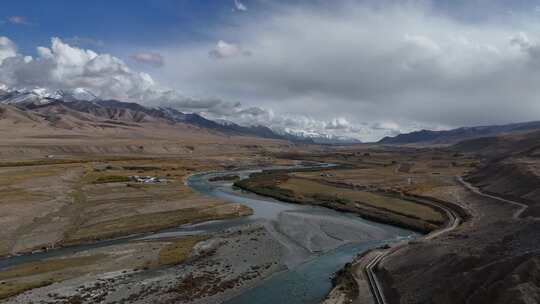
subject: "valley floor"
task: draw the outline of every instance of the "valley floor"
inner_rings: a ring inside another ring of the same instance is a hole
[[[265,143],[193,146],[182,142],[183,153],[119,153],[108,150],[101,154],[70,151],[48,157],[49,151],[68,151],[49,146],[43,151],[35,147],[25,149],[12,146],[0,150],[6,156],[0,164],[0,189],[2,193],[0,221],[0,254],[4,256],[40,251],[81,243],[98,244],[104,240],[111,240],[204,221],[237,218],[250,214],[250,208],[201,195],[186,186],[186,178],[197,172],[296,164],[300,161],[335,163],[335,168],[281,172],[252,184],[247,180],[241,186],[257,193],[296,203],[322,206],[353,213],[426,232],[444,225],[446,218],[439,210],[407,198],[428,197],[462,206],[466,221],[453,231],[427,240],[411,241],[381,262],[378,271],[389,303],[480,303],[489,298],[490,303],[536,303],[538,292],[539,247],[535,240],[540,222],[531,216],[514,218],[515,207],[471,192],[455,178],[475,171],[479,161],[474,157],[440,149],[398,149],[359,147],[334,148],[320,147],[285,148],[283,143],[269,145]],[[219,303],[241,293],[287,267],[283,253],[284,244],[275,237],[272,226],[258,220],[213,232],[189,236],[173,235],[157,239],[135,238],[125,242],[94,246],[37,261],[30,260],[3,267],[0,277],[0,296],[7,303],[156,303]],[[367,286],[354,286],[350,281],[339,279],[335,282],[341,287],[333,291],[327,303],[342,303],[350,300],[369,299]],[[161,182],[150,183],[138,182],[133,176],[157,177]],[[362,272],[363,267],[353,263],[343,273]],[[292,212],[281,220],[302,224]],[[152,149],[165,149],[173,144],[159,142]],[[237,178],[232,175],[215,182],[231,183]],[[338,228],[324,232],[328,237],[337,233]],[[305,248],[318,245],[306,239]],[[22,155],[13,155],[17,149],[22,149]]]

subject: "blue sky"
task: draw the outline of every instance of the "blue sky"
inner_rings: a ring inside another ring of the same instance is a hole
[[[58,37],[68,40],[76,37],[80,38],[79,44],[84,47],[92,47],[98,50],[116,50],[127,46],[138,47],[159,46],[184,43],[194,43],[216,39],[215,33],[219,28],[241,26],[242,20],[250,20],[254,23],[269,16],[275,8],[284,3],[291,7],[318,7],[330,11],[336,5],[334,0],[293,0],[285,1],[243,0],[239,2],[250,8],[248,12],[241,12],[235,9],[235,0],[140,0],[136,1],[122,0],[109,1],[105,0],[94,0],[90,2],[63,0],[19,0],[17,1],[4,1],[0,15],[0,33],[10,37],[24,53],[34,53],[36,45],[47,45],[51,37]],[[499,1],[469,0],[439,0],[435,1],[408,1],[420,3],[429,3],[435,13],[449,16],[457,20],[481,24],[487,22],[507,22],[512,12],[520,14],[537,10],[540,4],[535,1],[525,0]],[[389,1],[349,1],[360,3],[367,3],[384,8]],[[8,19],[14,16],[22,17],[26,24],[12,24]]]
[[[167,104],[185,111],[201,112],[209,117],[227,119],[246,124],[261,124],[300,131],[339,134],[370,140],[386,135],[423,128],[442,128],[532,120],[540,118],[540,85],[540,1],[434,0],[399,1],[387,0],[295,0],[159,0],[117,1],[19,0],[3,2],[0,14],[0,84],[17,87],[38,86],[64,89],[84,87],[109,98],[125,99],[150,105]]]
[[[0,20],[7,20],[12,16],[22,16],[29,24],[25,26],[11,24],[7,22],[0,27],[0,32],[7,34],[25,51],[32,52],[36,44],[47,44],[51,36],[57,36],[66,39],[75,36],[103,41],[105,45],[145,45],[166,44],[171,42],[196,41],[214,38],[209,35],[213,27],[232,26],[243,15],[233,11],[235,7],[233,0],[142,0],[135,1],[125,0],[108,1],[104,0],[83,1],[55,0],[39,1],[35,0],[20,0],[16,1],[3,1]],[[495,1],[439,0],[431,3],[441,13],[471,22],[479,22],[500,17],[511,10],[520,11],[528,11],[535,8],[535,2],[527,0]],[[333,1],[274,1],[245,0],[241,1],[251,10],[247,14],[265,18],[265,10],[280,2],[309,6],[324,6],[329,10],[333,5]]]
[[[22,16],[30,24],[24,25],[6,23],[0,28],[2,33],[8,34],[24,50],[30,52],[34,50],[36,44],[48,45],[51,36],[56,36],[66,39],[73,37],[81,37],[103,41],[105,45],[144,45],[163,44],[171,41],[172,36],[175,41],[181,42],[185,40],[194,41],[205,39],[206,28],[215,26],[224,22],[223,17],[232,13],[233,3],[226,1],[151,0],[132,1],[126,0],[109,1],[105,0],[81,1],[59,0],[37,1],[22,0],[18,1],[5,1],[2,5],[1,19],[8,20],[10,16]]]

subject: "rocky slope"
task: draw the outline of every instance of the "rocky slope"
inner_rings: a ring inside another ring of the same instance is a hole
[[[461,204],[471,212],[472,217],[453,232],[430,241],[414,242],[395,253],[382,264],[381,274],[384,280],[390,303],[540,303],[540,246],[538,242],[539,221],[540,181],[538,152],[538,133],[534,133],[471,140],[457,144],[454,148],[463,152],[474,153],[483,158],[483,163],[465,178],[484,192],[503,198],[503,200],[480,195],[462,187],[453,190],[455,203]],[[508,199],[529,205],[522,214],[518,213],[519,205],[510,203],[504,199]]]

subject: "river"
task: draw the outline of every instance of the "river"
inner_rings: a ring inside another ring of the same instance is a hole
[[[261,225],[280,245],[281,251],[280,260],[284,270],[280,271],[261,281],[254,287],[226,301],[225,304],[269,303],[296,304],[319,303],[331,289],[331,276],[346,263],[352,260],[356,255],[374,247],[416,236],[412,231],[366,220],[352,214],[343,213],[321,207],[292,204],[279,201],[243,191],[234,188],[231,182],[209,182],[209,178],[229,174],[235,174],[245,178],[250,174],[261,170],[244,170],[242,171],[202,173],[193,175],[187,179],[186,184],[199,193],[227,201],[245,205],[253,209],[253,214],[246,217],[228,220],[206,222],[192,225],[188,225],[144,235],[131,236],[119,239],[55,249],[48,251],[7,258],[0,260],[0,270],[7,267],[57,256],[63,256],[87,250],[134,241],[166,238],[185,235],[206,234],[223,231],[227,229],[254,223]]]
[[[277,303],[297,304],[320,303],[332,287],[330,277],[346,263],[351,261],[356,255],[374,247],[416,236],[417,234],[412,231],[363,219],[355,215],[340,212],[321,207],[291,204],[264,197],[233,188],[231,182],[217,183],[208,182],[209,178],[230,173],[197,174],[188,179],[188,185],[200,193],[229,201],[243,204],[253,209],[253,215],[237,220],[231,221],[235,225],[255,221],[267,222],[266,226],[283,245],[283,259],[288,269],[278,273],[265,280],[257,286],[240,295],[225,302],[226,304]],[[244,178],[258,170],[234,172]],[[219,225],[230,226],[231,220],[218,223],[209,223],[213,226]],[[205,230],[204,224],[196,228]]]

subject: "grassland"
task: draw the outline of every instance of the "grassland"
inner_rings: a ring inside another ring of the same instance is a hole
[[[418,218],[434,224],[440,224],[444,222],[444,218],[441,213],[427,206],[418,204],[413,202],[366,191],[355,190],[326,185],[316,181],[299,178],[288,178],[286,182],[279,185],[279,187],[291,191],[297,195],[304,197],[311,197],[316,200],[318,199],[331,201],[333,200],[345,204],[358,204],[388,211],[410,217]]]
[[[93,182],[95,184],[113,183],[118,182],[128,182],[132,180],[130,178],[126,176],[112,175],[108,175],[106,176],[101,176],[96,178]]]
[[[137,161],[146,160],[150,160],[154,158],[142,157],[126,157],[118,156],[116,157],[103,157],[97,158],[89,157],[84,159],[78,158],[61,158],[57,159],[53,158],[45,159],[34,160],[20,161],[8,161],[0,162],[0,168],[5,167],[25,167],[40,166],[51,165],[74,164],[80,164],[96,162],[103,162],[124,161],[128,161],[133,160]]]
[[[476,160],[468,157],[437,149],[415,150],[401,149],[397,152],[383,149],[359,149],[346,147],[342,149],[334,149],[330,152],[290,153],[279,155],[285,158],[338,164],[337,167],[314,170],[293,170],[271,171],[255,174],[251,178],[237,182],[237,186],[256,193],[295,203],[320,205],[339,210],[358,213],[367,218],[398,225],[424,232],[428,232],[440,226],[446,219],[444,214],[437,208],[433,208],[414,199],[404,199],[416,195],[454,202],[459,200],[459,187],[454,178],[470,170]]]
[[[250,210],[246,207],[239,205],[230,205],[230,208],[222,209],[222,213],[216,208],[201,209],[199,208],[188,208],[172,211],[157,212],[123,217],[80,227],[63,241],[64,244],[74,244],[116,237],[131,234],[141,233],[179,226],[185,224],[200,221],[217,220],[230,218],[249,214]]]
[[[69,258],[61,258],[53,259],[37,262],[31,262],[3,270],[0,274],[0,280],[13,279],[33,275],[38,275],[46,273],[56,272],[71,268],[84,266],[98,261],[104,258],[104,255],[98,255],[94,256],[90,256]]]
[[[250,208],[204,197],[190,190],[184,183],[186,176],[195,172],[222,168],[230,162],[219,158],[204,160],[186,159],[126,157],[87,157],[78,159],[51,159],[0,163],[0,190],[2,194],[0,220],[0,255],[29,252],[34,250],[93,241],[159,230],[192,222],[235,217],[250,214]],[[8,298],[23,292],[73,278],[126,269],[143,269],[155,267],[171,266],[180,263],[189,256],[194,245],[206,237],[194,237],[166,241],[131,244],[91,251],[81,255],[72,255],[19,265],[0,271],[0,299]],[[157,184],[141,184],[130,181],[129,176],[142,174],[165,178],[169,182]]]
[[[184,183],[185,177],[193,172],[218,169],[227,164],[220,159],[210,160],[158,158],[151,159],[120,157],[115,157],[108,161],[95,157],[76,160],[62,161],[52,164],[55,160],[23,162],[21,166],[0,167],[0,190],[3,196],[0,202],[3,211],[0,215],[0,256],[9,254],[20,253],[66,244],[71,244],[152,231],[192,222],[214,219],[220,219],[249,214],[248,209],[202,196],[188,188]],[[139,184],[130,180],[129,176],[141,174],[164,178],[169,182],[157,184]]]

